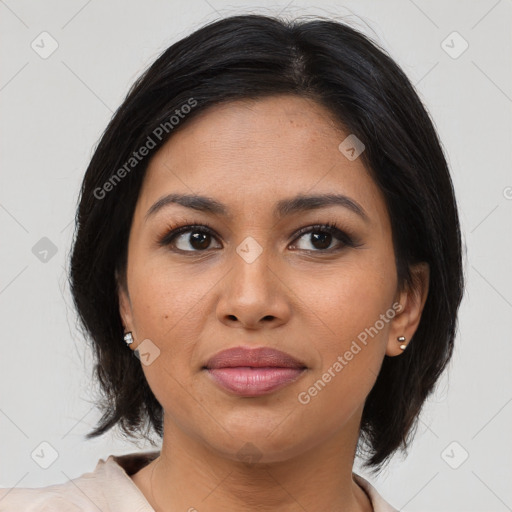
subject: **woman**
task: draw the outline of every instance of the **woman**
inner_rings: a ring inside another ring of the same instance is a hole
[[[95,350],[97,375],[103,391],[101,422],[87,438],[97,437],[117,425],[131,438],[149,437],[151,428],[163,439],[160,450],[100,459],[94,471],[67,483],[44,488],[2,490],[0,510],[58,510],[189,511],[246,510],[379,512],[395,510],[366,479],[352,472],[356,451],[376,473],[398,449],[407,448],[423,404],[451,357],[463,287],[460,230],[456,202],[447,164],[429,116],[404,73],[374,42],[345,24],[323,20],[287,22],[266,16],[248,15],[226,18],[206,26],[168,48],[136,83],[103,134],[83,180],[71,264],[71,287],[77,311]]]

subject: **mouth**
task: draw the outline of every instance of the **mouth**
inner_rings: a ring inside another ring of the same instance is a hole
[[[298,379],[307,369],[305,364],[288,354],[268,347],[254,348],[237,347],[219,352],[209,360],[203,368],[214,382],[225,390],[239,396],[252,397],[264,395],[285,387]]]
[[[214,381],[225,389],[238,395],[247,397],[264,395],[277,390],[291,383],[299,378],[306,369],[290,368],[277,368],[229,367],[231,368],[206,369],[208,373]]]

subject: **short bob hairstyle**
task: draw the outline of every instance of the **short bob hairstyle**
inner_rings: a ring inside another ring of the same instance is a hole
[[[130,438],[146,437],[151,429],[163,437],[163,409],[148,386],[140,362],[123,343],[124,330],[119,311],[118,286],[126,286],[127,246],[133,213],[150,158],[177,131],[211,106],[238,99],[291,94],[312,99],[328,109],[346,132],[355,135],[366,145],[361,160],[384,195],[389,214],[400,290],[411,283],[410,265],[424,261],[430,265],[429,293],[417,331],[407,350],[398,357],[385,357],[378,377],[364,404],[358,447],[362,452],[365,466],[377,473],[397,449],[406,450],[417,428],[420,410],[451,357],[457,325],[457,314],[464,290],[460,227],[454,191],[445,157],[430,117],[406,75],[381,47],[347,24],[321,18],[287,21],[278,18],[252,14],[232,16],[210,23],[172,45],[136,80],[102,135],[85,174],[80,193],[70,265],[70,284],[82,331],[91,342],[95,358],[94,372],[100,387],[96,403],[103,415],[86,439],[96,438],[117,425]],[[145,159],[137,152],[142,147],[150,148]]]

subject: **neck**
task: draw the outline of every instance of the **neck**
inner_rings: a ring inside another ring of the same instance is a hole
[[[373,510],[368,496],[352,479],[352,469],[358,432],[359,418],[353,418],[338,434],[293,456],[281,455],[271,462],[250,461],[250,456],[243,461],[235,455],[219,453],[187,435],[172,422],[164,420],[164,440],[160,456],[131,478],[141,489],[156,512],[168,512],[187,511],[191,512],[244,511],[316,512],[331,510],[339,512],[369,512]],[[251,445],[246,444],[247,452],[252,454]]]

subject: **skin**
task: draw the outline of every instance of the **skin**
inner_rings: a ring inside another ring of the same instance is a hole
[[[390,222],[383,196],[359,158],[350,161],[337,148],[346,136],[326,109],[310,100],[290,95],[239,101],[209,108],[175,134],[151,159],[134,214],[128,247],[127,288],[119,287],[120,311],[125,328],[134,334],[133,350],[147,338],[161,351],[158,357],[143,369],[149,385],[164,410],[164,436],[160,457],[131,477],[156,511],[309,511],[371,512],[369,497],[353,480],[352,469],[364,402],[377,377],[384,356],[400,357],[398,335],[409,341],[416,331],[428,292],[428,264],[419,264],[411,270],[419,277],[416,287],[399,292]],[[202,367],[217,351],[241,345],[275,347],[306,363],[308,368],[300,378],[275,392],[259,397],[236,397],[214,384]],[[299,402],[296,396],[313,385],[361,333],[398,302],[402,308],[307,405]],[[299,194],[342,193],[362,205],[370,221],[339,205],[289,215],[278,221],[271,212],[276,202]],[[170,192],[211,196],[228,208],[232,216],[225,217],[170,204],[145,220],[145,214],[156,201]],[[357,237],[360,247],[344,246],[334,235],[331,245],[315,243],[311,233],[293,236],[299,228],[331,222]],[[206,223],[215,231],[201,246],[190,239],[195,230],[180,235],[173,243],[185,253],[159,246],[156,240],[169,232],[169,226]],[[250,235],[264,251],[250,264],[236,252],[236,248]],[[261,458],[246,464],[236,453],[250,441]]]

